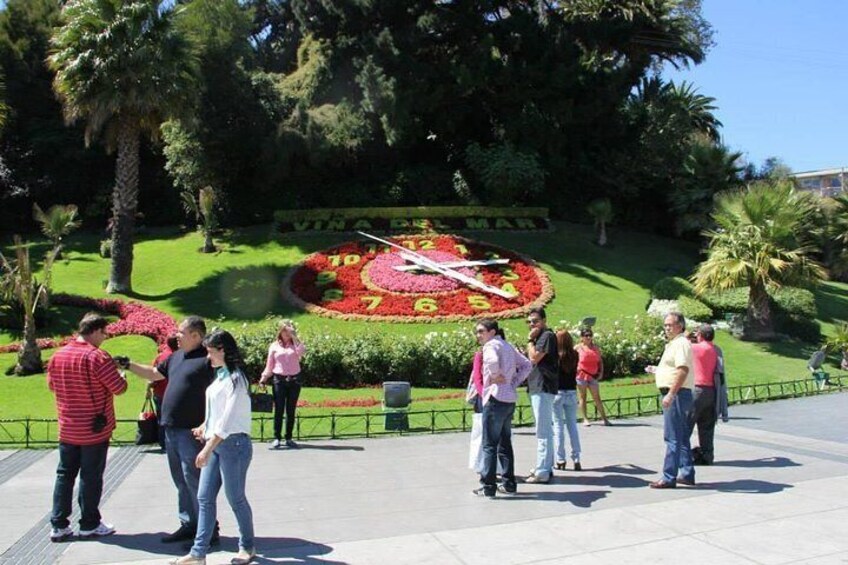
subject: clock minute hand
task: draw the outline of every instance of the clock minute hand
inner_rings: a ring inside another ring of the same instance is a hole
[[[474,287],[507,299],[512,299],[516,296],[506,292],[501,289],[483,283],[472,277],[467,276],[461,273],[445,267],[436,262],[431,260],[426,257],[391,242],[364,232],[358,231],[357,233],[361,235],[390,246],[401,251],[400,256],[405,259],[435,271],[443,275]]]

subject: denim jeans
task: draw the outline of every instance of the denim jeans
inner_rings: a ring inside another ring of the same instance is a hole
[[[504,485],[508,488],[515,488],[514,455],[511,439],[511,424],[515,408],[515,404],[500,401],[491,397],[482,409],[483,435],[482,439],[483,459],[483,469],[480,480],[487,495],[496,492],[497,480],[496,476],[498,465],[502,470]]]
[[[178,510],[180,522],[186,527],[192,530],[197,529],[198,517],[198,506],[197,497],[200,472],[195,463],[196,458],[202,448],[202,444],[194,438],[190,429],[178,428],[167,426],[165,430],[166,440],[166,452],[171,475],[178,492]]]
[[[697,424],[700,451],[702,459],[711,464],[714,459],[714,435],[716,423],[716,389],[713,387],[702,387],[696,386],[694,392],[693,409],[690,421],[689,433],[691,434]]]
[[[540,392],[529,394],[536,424],[537,452],[536,464],[533,473],[541,479],[546,479],[553,471],[554,455],[552,413],[555,394]]]
[[[219,444],[211,455],[207,464],[201,471],[198,495],[199,509],[199,519],[197,532],[190,554],[196,557],[205,557],[208,552],[212,535],[215,528],[217,515],[217,497],[223,482],[227,500],[235,515],[239,531],[239,549],[250,551],[254,549],[254,532],[252,510],[245,494],[246,478],[252,457],[252,443],[249,435],[242,433],[230,435]]]
[[[78,498],[81,514],[79,525],[81,530],[90,530],[96,528],[101,522],[99,507],[103,486],[103,478],[107,457],[109,441],[100,444],[81,446],[59,443],[59,459],[54,487],[51,525],[55,528],[62,529],[69,526],[68,518],[72,512],[72,501],[75,482],[78,474],[80,478]]]
[[[693,399],[692,390],[685,388],[680,388],[669,407],[663,409],[664,423],[663,431],[666,450],[663,467],[663,480],[670,483],[675,483],[678,477],[694,481],[695,475],[690,444],[690,420],[693,407]]]
[[[565,427],[568,433],[571,449],[571,459],[575,462],[580,462],[581,449],[577,423],[578,398],[576,390],[559,390],[553,402],[553,421],[554,443],[556,447],[556,460],[560,462],[566,461],[564,430]]]
[[[274,376],[273,381],[274,415],[274,435],[277,440],[282,439],[282,424],[284,412],[286,417],[286,421],[285,440],[291,440],[295,421],[295,415],[297,403],[301,389],[301,384],[295,379],[291,379],[287,380],[283,377]]]

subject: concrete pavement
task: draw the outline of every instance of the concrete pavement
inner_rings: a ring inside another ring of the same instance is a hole
[[[467,467],[468,434],[448,434],[362,440],[304,442],[301,449],[272,451],[256,443],[247,492],[254,510],[259,563],[593,563],[763,563],[848,564],[848,394],[831,395],[730,408],[732,420],[717,427],[716,465],[698,468],[698,487],[656,491],[646,485],[659,476],[663,448],[660,417],[618,421],[614,427],[580,427],[584,472],[559,471],[551,485],[519,485],[519,494],[490,500],[471,495],[477,477]],[[119,532],[103,540],[54,544],[45,541],[57,452],[0,452],[0,564],[163,564],[183,550],[157,541],[162,533],[177,528],[175,493],[162,454],[118,447],[110,451],[103,515]],[[208,564],[228,563],[236,550],[237,529],[222,492],[218,504],[223,536],[221,550],[209,554]],[[524,475],[533,465],[536,444],[530,428],[515,430],[517,472]]]

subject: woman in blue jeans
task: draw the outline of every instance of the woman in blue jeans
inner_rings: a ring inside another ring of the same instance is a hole
[[[577,367],[579,356],[574,347],[573,339],[569,332],[561,330],[556,333],[559,361],[559,376],[558,392],[554,400],[553,409],[554,439],[556,458],[555,467],[560,470],[566,470],[566,454],[564,432],[567,428],[571,449],[571,456],[575,471],[582,470],[580,461],[581,449],[577,423],[578,400],[576,386]]]
[[[201,469],[198,491],[199,512],[197,533],[190,553],[171,562],[176,565],[205,565],[217,515],[217,496],[223,483],[227,499],[235,515],[239,531],[239,552],[231,561],[231,565],[248,565],[255,556],[252,509],[245,495],[246,475],[252,458],[251,429],[251,405],[242,357],[232,335],[222,330],[215,330],[203,340],[211,364],[215,371],[215,378],[206,391],[206,417],[203,424],[193,430],[195,437],[206,443],[196,459],[196,466]]]

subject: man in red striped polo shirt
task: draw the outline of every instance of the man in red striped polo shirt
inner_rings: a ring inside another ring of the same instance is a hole
[[[110,535],[116,531],[112,526],[102,522],[99,508],[110,437],[115,428],[114,395],[125,393],[128,384],[118,371],[115,363],[109,354],[98,348],[107,337],[106,330],[107,320],[98,314],[90,313],[84,316],[78,325],[78,337],[55,353],[48,363],[47,380],[48,386],[55,396],[59,423],[59,461],[54,489],[50,539],[55,542],[65,541],[74,534],[68,519],[71,514],[74,486],[78,474],[80,478],[79,502],[81,507],[79,535],[82,539]]]

